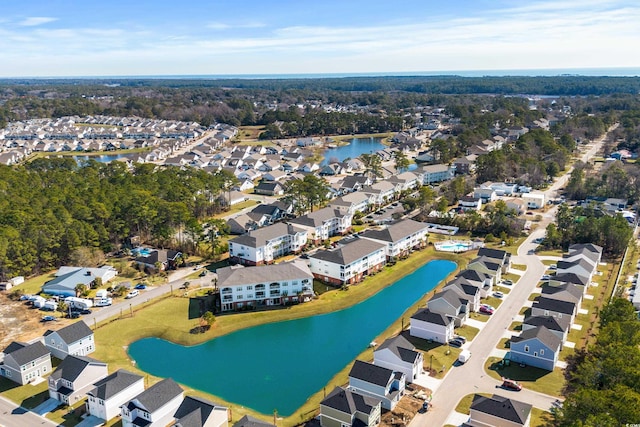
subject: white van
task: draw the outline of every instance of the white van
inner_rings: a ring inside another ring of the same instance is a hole
[[[471,352],[468,350],[462,350],[458,357],[458,362],[462,364],[466,363],[470,358],[471,356]]]
[[[136,289],[132,289],[134,290],[129,291],[125,298],[128,299],[133,298],[139,295],[139,291]]]

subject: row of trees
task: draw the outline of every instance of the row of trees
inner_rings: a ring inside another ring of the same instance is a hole
[[[589,164],[578,162],[574,167],[569,180],[565,189],[565,193],[568,198],[575,200],[582,200],[588,197],[611,197],[624,199],[633,204],[640,200],[640,167],[636,164],[624,164],[621,162],[612,162],[601,165],[597,171]]]
[[[107,252],[117,249],[129,236],[138,235],[144,241],[150,241],[162,247],[178,246],[175,232],[193,227],[201,220],[225,209],[224,196],[235,178],[224,171],[212,174],[193,168],[160,167],[149,164],[137,165],[131,173],[121,161],[104,164],[92,161],[80,167],[72,158],[60,159],[39,159],[19,167],[0,166],[0,273],[0,277],[31,274],[45,271],[78,258],[94,257],[94,248]],[[78,251],[79,247],[90,249]]]
[[[568,392],[562,408],[555,411],[555,425],[562,427],[573,427],[594,426],[609,427],[629,425],[640,420],[640,371],[638,367],[640,360],[640,323],[631,303],[625,299],[616,298],[600,312],[600,328],[596,344],[581,352],[577,352],[575,359],[566,372]]]

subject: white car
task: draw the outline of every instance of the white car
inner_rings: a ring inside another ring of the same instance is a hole
[[[134,298],[135,297],[139,295],[139,291],[136,289],[129,291],[125,298],[128,299]]]
[[[504,296],[503,292],[497,291],[493,293],[493,296],[499,298],[503,298]]]
[[[543,276],[542,274],[541,280],[544,281],[549,281],[550,279],[550,275],[544,274]]]

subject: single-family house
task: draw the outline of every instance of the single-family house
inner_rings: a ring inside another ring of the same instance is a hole
[[[136,264],[149,269],[155,269],[159,267],[161,271],[175,269],[177,266],[179,260],[183,254],[179,251],[159,249],[156,249],[151,251],[148,255],[136,257],[135,260]]]
[[[230,207],[248,200],[248,196],[240,191],[234,191],[236,190],[232,191],[231,191],[226,194],[221,196],[223,203],[228,204]]]
[[[246,214],[240,214],[234,217],[227,220],[227,225],[229,226],[230,234],[244,234],[252,230],[254,230],[264,226],[268,224],[268,220],[267,216],[259,214],[254,214],[250,212]]]
[[[452,162],[453,166],[455,166],[455,170],[456,174],[464,174],[466,175],[475,173],[477,155],[470,154],[466,156],[455,159]]]
[[[522,331],[524,331],[542,326],[546,327],[546,328],[560,339],[563,344],[566,341],[571,324],[569,317],[537,316],[527,316],[522,323]]]
[[[433,295],[433,296],[427,303],[427,307],[430,311],[442,313],[453,319],[455,327],[459,327],[464,325],[469,315],[469,302],[452,290],[443,290]]]
[[[475,394],[470,409],[469,420],[464,424],[471,427],[529,427],[531,418],[532,405],[512,399],[501,396],[495,394],[491,397]]]
[[[359,235],[363,238],[379,242],[386,245],[386,254],[388,260],[406,256],[414,249],[420,249],[426,246],[429,226],[427,224],[409,219],[404,219],[395,223],[385,226],[381,229],[370,229],[363,232]]]
[[[483,247],[478,250],[478,257],[484,257],[495,260],[500,264],[502,273],[507,273],[511,265],[511,255],[509,252],[502,250]]]
[[[229,241],[229,253],[230,259],[234,262],[249,265],[259,265],[267,263],[272,263],[276,258],[281,257],[290,253],[298,253],[307,243],[308,237],[308,233],[307,229],[284,223],[277,223],[266,227],[250,231],[247,234],[239,236]]]
[[[531,316],[543,316],[564,317],[568,317],[572,323],[576,314],[576,304],[571,302],[558,300],[541,296],[538,300],[533,302],[531,309]]]
[[[174,420],[173,416],[182,402],[183,398],[183,390],[177,383],[170,378],[166,378],[152,386],[121,406],[121,418],[123,427],[137,427],[141,426],[150,427],[165,427]]]
[[[381,399],[362,395],[347,389],[337,387],[322,400],[320,404],[320,414],[319,418],[321,427],[375,427],[379,425],[381,418]]]
[[[469,310],[474,312],[478,312],[480,307],[481,292],[479,287],[465,282],[465,278],[460,278],[460,280],[453,280],[447,283],[447,284],[443,289],[444,292],[446,290],[455,292],[460,298],[466,300],[468,303]]]
[[[227,408],[207,400],[192,396],[186,396],[174,414],[175,421],[170,427],[228,427],[229,415]]]
[[[132,399],[136,396],[144,391],[144,378],[141,376],[122,369],[121,369],[94,383],[92,387],[87,393],[86,411],[91,415],[106,421],[120,415],[120,406]]]
[[[454,320],[442,313],[430,311],[427,307],[419,310],[410,317],[410,335],[416,337],[445,344],[454,337]]]
[[[76,297],[76,285],[82,284],[90,288],[95,282],[97,278],[101,279],[102,283],[105,284],[117,275],[117,270],[111,266],[107,266],[98,268],[91,268],[63,266],[55,274],[55,278],[45,283],[42,287],[42,293],[50,295],[67,297],[70,296]]]
[[[258,185],[254,187],[254,193],[257,194],[270,196],[283,195],[284,193],[284,187],[279,182],[275,182],[261,181]]]
[[[0,375],[12,381],[21,385],[27,384],[52,371],[51,355],[49,350],[39,341],[29,344],[14,341],[5,348],[3,352],[4,357],[0,365]]]
[[[509,356],[512,363],[517,363],[552,371],[558,361],[560,351],[562,346],[562,342],[559,337],[554,334],[544,326],[540,326],[522,332],[519,336],[512,336],[510,340],[510,347]]]
[[[220,290],[221,306],[222,311],[229,311],[247,307],[270,306],[287,304],[307,301],[313,297],[313,275],[306,263],[301,260],[297,260],[269,265],[244,267],[240,265],[225,267],[217,269],[218,280],[217,285]]]
[[[284,211],[282,206],[276,203],[268,204],[263,204],[261,203],[251,210],[251,213],[265,215],[267,218],[267,222],[270,224],[279,220],[283,218],[287,213]]]
[[[486,298],[491,295],[493,287],[493,280],[491,275],[484,273],[480,271],[469,269],[464,269],[458,273],[453,281],[454,282],[460,281],[464,283],[469,284],[476,286],[480,289],[481,298]]]
[[[44,333],[44,343],[54,357],[61,359],[65,359],[68,355],[79,356],[87,356],[95,351],[94,333],[87,325],[84,321],[80,320],[56,331],[48,330]]]
[[[575,273],[558,273],[550,277],[549,284],[554,286],[558,286],[564,284],[572,284],[582,286],[585,292],[590,282],[588,277],[582,276]]]
[[[107,376],[108,372],[107,364],[89,357],[68,355],[53,372],[48,379],[49,397],[69,406],[73,405],[77,402],[85,397],[86,392],[93,388],[93,384]]]
[[[404,394],[406,383],[406,379],[403,373],[395,371],[363,361],[356,360],[349,373],[349,384],[348,389],[353,392],[373,398],[380,399],[382,408],[389,410],[393,410]]]
[[[572,261],[560,260],[556,262],[557,270],[556,274],[574,273],[580,276],[585,277],[588,284],[592,281],[594,273],[597,271],[597,267],[595,267],[585,256],[580,256],[579,258]]]
[[[576,309],[579,310],[584,293],[583,286],[566,283],[556,286],[548,285],[541,288],[541,296],[552,299],[574,303],[576,305]]]
[[[469,262],[467,269],[475,270],[484,273],[492,278],[492,285],[497,285],[501,281],[502,271],[502,266],[499,260],[485,256],[478,256]]]
[[[326,250],[319,250],[309,257],[309,265],[314,277],[325,282],[340,285],[359,283],[365,277],[378,271],[386,264],[386,257],[385,244],[379,242],[358,238],[354,238],[338,244],[337,248]]]
[[[497,200],[497,195],[495,191],[491,188],[486,188],[478,187],[480,188],[475,188],[473,192],[473,197],[482,199],[483,203],[488,203]]]
[[[463,196],[458,199],[458,208],[465,212],[470,211],[480,211],[482,207],[482,198],[478,197],[470,196]]]
[[[387,339],[378,347],[374,351],[374,364],[385,368],[404,373],[407,383],[413,382],[423,370],[424,362],[423,352],[418,351],[403,335],[399,335],[392,338]]]
[[[263,180],[269,182],[282,182],[288,175],[287,173],[283,171],[278,169],[279,170],[274,170],[269,172],[265,172],[263,175]]]
[[[239,420],[233,424],[233,427],[275,427],[275,424],[273,424],[260,420],[249,415],[245,415]]]
[[[526,204],[527,208],[532,209],[541,209],[545,204],[545,195],[542,193],[536,193],[530,192],[532,193],[526,193],[522,194],[522,199]]]
[[[355,192],[360,190],[364,187],[373,184],[370,178],[366,176],[362,175],[351,175],[344,177],[340,184],[340,189],[345,193]]]

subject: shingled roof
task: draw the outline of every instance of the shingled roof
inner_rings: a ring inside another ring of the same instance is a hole
[[[490,415],[522,425],[525,424],[531,413],[532,405],[497,395],[491,397],[487,397],[477,394],[475,394],[470,409],[476,411]]]
[[[123,369],[122,368],[94,384],[94,388],[86,394],[102,400],[107,400],[129,387],[138,381],[143,380],[142,376],[132,373]]]
[[[48,330],[44,333],[45,338],[46,337],[55,332],[58,334],[58,335],[65,343],[70,344],[74,343],[89,336],[94,334],[93,332],[84,321],[80,320],[56,331]]]
[[[356,238],[346,244],[341,244],[338,248],[330,250],[320,250],[309,257],[312,258],[340,265],[348,265],[385,247],[384,244],[366,239],[358,239]]]
[[[381,400],[370,397],[364,396],[349,390],[337,387],[319,404],[328,407],[344,413],[352,415],[358,412],[366,414],[370,414],[373,408],[381,404]]]

